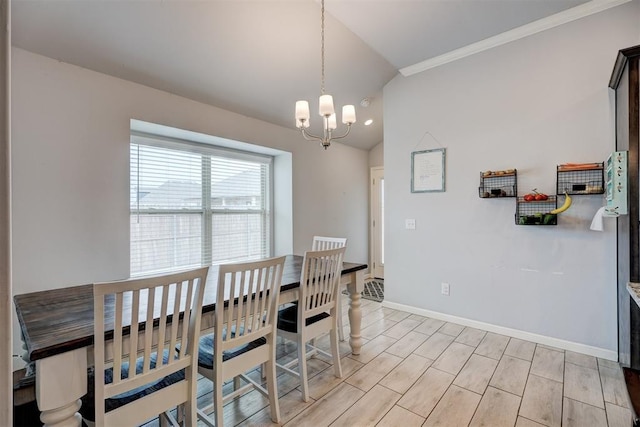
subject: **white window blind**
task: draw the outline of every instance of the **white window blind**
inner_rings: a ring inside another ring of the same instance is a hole
[[[130,150],[131,272],[131,276],[157,273],[219,263],[234,262],[269,257],[271,253],[271,157],[189,143],[132,134]]]

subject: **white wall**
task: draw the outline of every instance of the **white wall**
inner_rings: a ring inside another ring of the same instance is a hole
[[[400,306],[410,306],[417,312],[456,317],[495,326],[504,332],[541,340],[551,336],[553,343],[615,359],[617,346],[615,220],[607,220],[604,232],[589,231],[590,220],[604,199],[600,196],[575,196],[573,206],[559,217],[559,226],[518,226],[514,224],[515,199],[479,199],[479,171],[518,168],[518,191],[522,196],[533,188],[555,194],[556,165],[567,162],[603,162],[614,147],[612,94],[607,87],[617,50],[640,43],[640,2],[636,1],[407,78],[398,76],[384,88],[385,135],[384,154],[386,193],[385,301]],[[446,193],[410,193],[411,152],[436,147],[446,146]],[[440,295],[441,281],[451,284],[451,296]],[[416,230],[406,230],[403,225],[408,218],[416,219]],[[428,131],[438,140],[422,136]]]
[[[369,151],[369,167],[380,167],[384,166],[384,142],[381,142],[378,144]]]
[[[293,175],[292,189],[285,189],[293,194],[293,251],[300,254],[309,248],[314,234],[345,236],[350,240],[345,259],[367,263],[368,245],[368,152],[336,143],[325,152],[320,145],[304,141],[295,129],[286,129],[143,86],[63,63],[13,47],[12,53],[13,209],[13,294],[127,277],[129,272],[129,139],[130,119],[136,119],[284,150],[292,153]],[[14,314],[14,352],[20,352],[19,335]]]

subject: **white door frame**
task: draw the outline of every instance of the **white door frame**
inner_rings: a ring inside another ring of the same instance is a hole
[[[3,107],[3,111],[0,115],[0,172],[0,227],[0,425],[13,425],[12,351],[13,347],[12,336],[12,307],[11,298],[12,294],[11,271],[11,192],[10,121],[11,104],[10,99],[10,63],[11,51],[10,0],[0,0],[0,30],[3,34],[0,38],[0,103]]]
[[[381,209],[383,205],[380,193],[380,180],[384,178],[384,167],[372,167],[370,171],[370,243],[370,276],[375,277],[384,278],[384,266],[381,259],[383,241],[383,237],[379,232],[383,232],[383,221]]]

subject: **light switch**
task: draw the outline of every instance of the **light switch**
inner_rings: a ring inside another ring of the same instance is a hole
[[[415,229],[416,227],[416,223],[415,219],[406,219],[405,222],[405,228],[408,229]]]

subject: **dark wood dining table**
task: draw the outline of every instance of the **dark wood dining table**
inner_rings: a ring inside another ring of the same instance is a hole
[[[87,393],[87,367],[93,364],[93,333],[94,325],[92,284],[76,286],[29,293],[13,296],[22,335],[25,361],[35,365],[36,398],[42,421],[46,426],[81,426],[81,418],[79,414],[80,398]],[[364,273],[368,264],[344,262],[341,281],[349,293],[350,344],[353,354],[359,354],[362,343],[360,332],[361,326],[361,293],[364,288]],[[301,267],[303,258],[297,255],[286,255],[280,298],[282,304],[297,301]],[[209,272],[203,305],[202,332],[212,329],[216,298],[218,266],[212,266]]]

